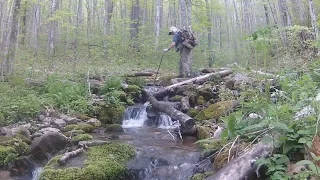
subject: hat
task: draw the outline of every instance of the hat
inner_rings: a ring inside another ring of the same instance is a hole
[[[175,33],[179,30],[175,27],[174,26],[170,27],[169,31],[170,29],[169,34],[174,33]]]

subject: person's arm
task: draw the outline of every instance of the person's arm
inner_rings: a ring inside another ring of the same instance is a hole
[[[175,45],[177,43],[173,42],[172,42],[168,48],[168,50],[172,49]]]

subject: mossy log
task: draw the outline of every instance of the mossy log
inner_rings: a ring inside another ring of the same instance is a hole
[[[183,97],[181,100],[180,107],[182,108],[180,108],[182,112],[187,113],[188,112],[190,108],[189,97]]]
[[[178,110],[174,108],[173,104],[169,102],[158,101],[154,96],[149,93],[145,91],[142,91],[143,96],[145,96],[148,101],[153,105],[153,107],[160,111],[165,113],[169,116],[174,120],[178,120],[179,122],[182,126],[182,134],[184,131],[190,133],[190,130],[194,129],[195,123],[194,119]]]
[[[255,165],[255,161],[260,158],[267,157],[272,153],[272,146],[268,144],[264,144],[261,142],[257,144],[253,147],[253,148],[237,158],[231,161],[211,176],[208,177],[204,180],[239,180],[250,179],[250,177],[254,177],[259,170],[257,170],[257,165]]]
[[[216,76],[220,76],[222,78],[226,76],[227,76],[233,72],[230,70],[223,70],[223,71],[211,73],[201,76],[186,80],[172,85],[166,87],[152,94],[152,95],[158,99],[160,99],[166,96],[170,91],[174,91],[174,89],[179,87],[182,85],[194,83],[198,84],[202,84],[206,81],[212,77]]]
[[[84,152],[86,146],[85,145],[83,146],[80,148],[79,148],[76,150],[70,152],[66,152],[58,161],[59,165],[63,165],[66,164],[66,163],[68,160],[81,154]]]
[[[144,72],[145,71],[139,72],[138,72],[131,74],[124,75],[127,77],[133,77],[148,76],[153,76],[154,74],[154,72],[146,71]]]

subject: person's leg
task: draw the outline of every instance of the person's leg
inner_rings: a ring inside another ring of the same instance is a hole
[[[188,76],[190,75],[189,62],[189,56],[191,51],[192,50],[184,47],[183,47],[181,51],[181,62],[183,73],[184,76]]]
[[[184,77],[184,71],[182,63],[182,49],[180,52],[179,68],[179,77]]]

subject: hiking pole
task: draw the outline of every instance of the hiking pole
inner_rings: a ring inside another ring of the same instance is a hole
[[[161,66],[164,55],[164,53],[163,53],[161,58],[160,63],[157,70],[156,75],[154,79],[154,84],[155,86],[155,81],[156,81],[159,70]]]

